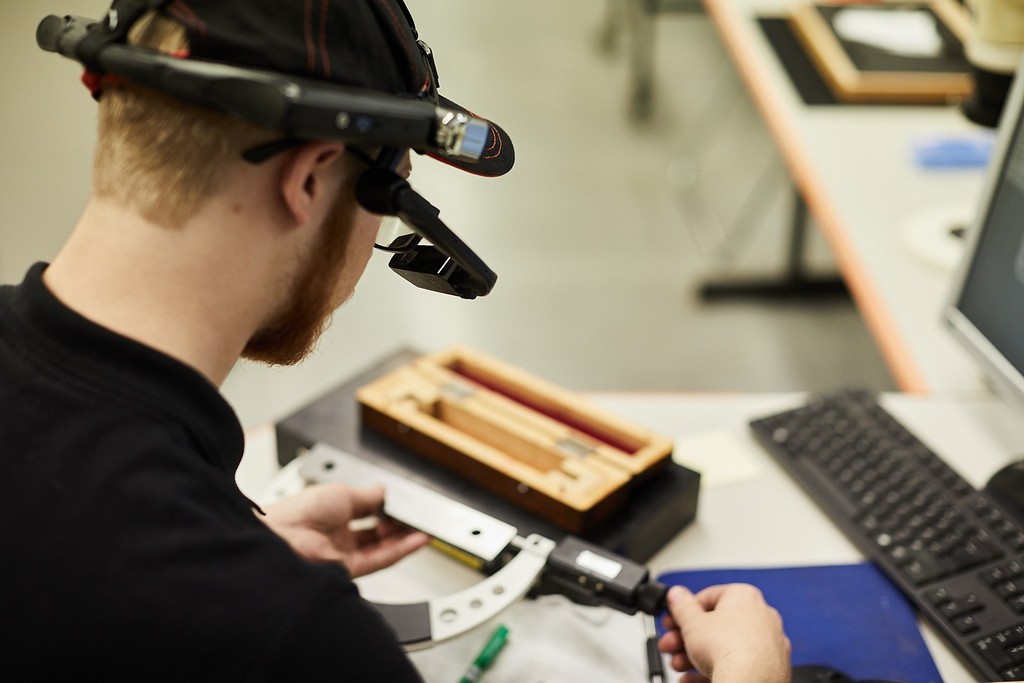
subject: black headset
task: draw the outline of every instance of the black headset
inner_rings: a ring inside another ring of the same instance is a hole
[[[122,42],[130,26],[140,14],[161,2],[137,2],[138,15],[100,21],[74,16],[46,16],[37,28],[37,42],[42,49],[61,54],[83,64],[90,73],[113,75],[266,128],[281,131],[288,141],[336,139],[355,147],[368,146],[415,150],[471,162],[480,158],[489,138],[490,124],[464,112],[441,107],[427,101],[204,60],[175,58]],[[498,276],[439,219],[439,211],[412,189],[409,183],[386,166],[373,163],[357,183],[356,199],[368,212],[399,217],[417,236],[390,250],[397,252],[388,265],[418,287],[470,299],[488,294]]]

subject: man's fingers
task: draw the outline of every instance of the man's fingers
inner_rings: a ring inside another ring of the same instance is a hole
[[[694,669],[694,666],[684,653],[674,653],[670,659],[670,665],[676,672],[687,672]]]
[[[380,540],[378,544],[362,548],[355,553],[358,557],[358,567],[350,567],[350,571],[357,576],[367,574],[390,566],[429,542],[429,537],[421,532],[411,532],[404,535],[394,535]]]
[[[408,533],[412,528],[402,523],[386,518],[381,518],[375,528],[377,535],[382,538],[394,535],[399,535]]]
[[[700,591],[695,596],[696,600],[702,607],[706,611],[713,610],[725,592],[729,589],[732,584],[724,584],[711,586]]]
[[[741,603],[754,604],[761,604],[765,602],[763,595],[759,589],[752,585],[740,583],[711,586],[701,591],[696,595],[696,599],[707,612],[715,609],[724,599],[731,604]]]
[[[704,675],[696,671],[689,671],[681,675],[679,679],[679,683],[711,683],[711,679]]]
[[[667,592],[667,600],[670,611],[676,623],[681,628],[690,620],[704,613],[706,610],[697,597],[686,588],[682,586],[674,586]]]
[[[352,518],[357,519],[380,513],[384,503],[384,486],[374,486],[369,488],[353,488],[349,489],[350,499],[352,507]]]
[[[668,654],[683,651],[683,642],[679,631],[673,630],[665,633],[658,641],[659,650],[663,653]]]
[[[340,533],[350,534],[357,550],[376,545],[393,536],[406,536],[414,530],[405,525],[393,522],[387,519],[381,519],[371,526],[359,529],[347,529]]]

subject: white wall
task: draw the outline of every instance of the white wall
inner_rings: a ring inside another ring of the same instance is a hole
[[[0,101],[0,281],[17,281],[32,262],[51,259],[76,219],[87,197],[92,150],[95,109],[86,88],[77,83],[81,69],[68,60],[39,50],[35,42],[35,29],[40,19],[48,13],[91,15],[102,5],[94,0],[53,0],[26,2],[4,0],[0,5],[0,63],[6,64]]]

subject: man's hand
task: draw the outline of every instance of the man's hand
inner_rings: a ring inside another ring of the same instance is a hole
[[[712,680],[716,683],[724,683],[757,681],[761,683],[782,683],[790,681],[790,643],[783,631],[781,618],[776,610],[768,605],[757,588],[743,583],[709,587],[695,595],[683,587],[673,587],[667,595],[670,614],[665,617],[664,624],[667,630],[659,642],[660,651],[671,655],[671,666],[684,674],[679,679],[685,683],[702,683]]]
[[[384,491],[382,487],[363,489],[351,488],[342,484],[322,484],[308,487],[298,494],[277,503],[267,509],[263,520],[272,530],[287,541],[298,554],[313,561],[340,561],[355,578],[389,566],[426,544],[429,539],[425,534],[411,531],[387,520],[373,521],[372,517],[381,512],[384,500]],[[353,529],[355,519],[366,522]]]

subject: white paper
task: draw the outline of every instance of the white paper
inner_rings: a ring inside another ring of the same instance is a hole
[[[759,460],[765,456],[749,438],[744,438],[729,430],[710,430],[685,435],[677,438],[672,456],[674,461],[679,464],[701,473],[701,487],[707,489],[754,479],[760,476],[762,470]]]
[[[426,681],[453,682],[459,679],[499,622],[509,628],[507,643],[482,679],[484,683],[615,683],[646,681],[645,631],[639,615],[628,616],[610,609],[577,606],[558,596],[545,596],[537,599],[518,602],[486,625],[429,649],[409,653],[410,657]]]
[[[942,40],[935,24],[934,16],[925,10],[876,10],[860,8],[848,8],[837,11],[832,23],[838,36],[845,40],[866,44],[891,53],[913,57],[936,57],[941,54]]]

